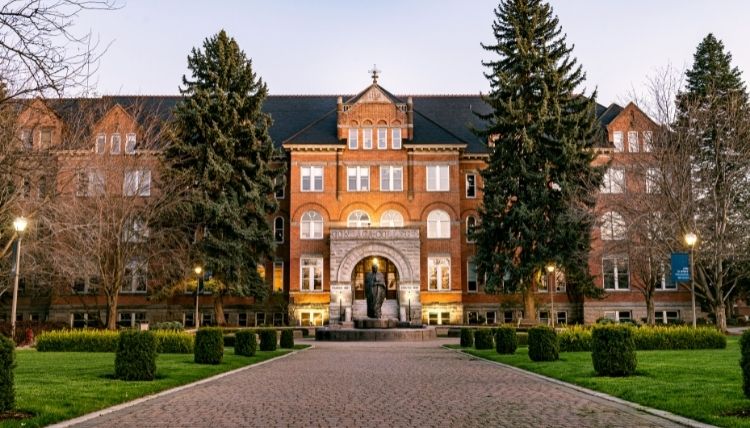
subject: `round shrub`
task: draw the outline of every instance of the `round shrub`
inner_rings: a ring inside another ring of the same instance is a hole
[[[750,330],[746,330],[742,335],[740,341],[741,356],[740,365],[742,370],[743,380],[743,390],[745,395],[750,399]]]
[[[201,328],[196,332],[195,343],[194,361],[199,364],[220,364],[223,359],[224,348],[223,341],[223,333],[221,328]]]
[[[260,340],[260,345],[259,347],[261,351],[275,351],[277,347],[277,333],[275,329],[259,329],[258,333]]]
[[[15,404],[14,377],[13,371],[15,367],[15,343],[8,338],[0,335],[0,412],[8,411],[13,409]]]
[[[514,354],[518,346],[518,340],[516,334],[515,328],[508,326],[500,326],[495,333],[495,341],[496,351],[501,354]]]
[[[280,344],[280,348],[289,349],[294,349],[294,334],[293,330],[289,329],[285,329],[281,331]]]
[[[482,328],[484,329],[477,329],[474,334],[475,342],[475,347],[477,350],[492,349],[494,348],[493,331],[490,329]]]
[[[460,331],[460,347],[474,347],[474,329],[463,327]]]
[[[256,352],[257,348],[257,341],[255,332],[251,330],[245,330],[239,331],[235,334],[235,343],[234,350],[235,354],[239,355],[248,356],[254,356]]]
[[[119,340],[118,347],[115,358],[115,377],[124,380],[154,380],[156,372],[157,342],[155,335],[148,331],[123,330],[119,335]]]
[[[559,359],[559,344],[555,330],[547,326],[536,326],[528,329],[528,348],[529,356],[532,361],[555,361]]]
[[[606,376],[628,376],[634,374],[637,365],[636,350],[632,327],[621,325],[601,325],[595,327],[592,331],[592,340],[591,344],[593,365],[595,370],[599,375]]]

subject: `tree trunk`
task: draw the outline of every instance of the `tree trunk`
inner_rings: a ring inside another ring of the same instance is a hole
[[[215,314],[216,324],[220,326],[226,326],[226,321],[223,306],[223,294],[218,292],[214,300],[214,308]]]
[[[723,332],[727,332],[727,322],[725,305],[722,299],[717,305],[713,307],[716,318],[716,325],[719,330]]]
[[[107,301],[106,306],[106,328],[109,330],[117,330],[117,302],[118,294],[116,293],[106,294]]]
[[[647,313],[647,323],[650,327],[655,325],[655,307],[654,300],[653,296],[650,296],[646,298]]]
[[[524,305],[524,320],[530,322],[537,322],[536,307],[536,303],[534,297],[533,291],[531,289],[527,289],[522,292],[522,294]]]

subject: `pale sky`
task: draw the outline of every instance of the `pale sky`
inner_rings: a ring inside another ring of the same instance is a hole
[[[481,61],[493,58],[479,46],[493,41],[491,27],[498,0],[382,0],[378,1],[338,0],[197,1],[193,0],[124,0],[122,9],[108,12],[87,12],[79,18],[80,30],[91,30],[105,44],[110,44],[92,84],[98,94],[177,94],[190,49],[223,27],[253,61],[254,70],[266,81],[272,94],[346,94],[359,92],[371,82],[368,73],[374,63],[382,71],[379,83],[395,94],[474,94],[489,90]],[[680,70],[691,66],[695,47],[705,35],[712,31],[733,54],[733,64],[744,70],[750,70],[750,47],[747,20],[750,15],[750,0],[552,0],[552,4],[570,44],[575,44],[574,54],[587,73],[586,92],[598,86],[600,103],[626,102],[632,90],[641,92],[646,78],[669,63]]]

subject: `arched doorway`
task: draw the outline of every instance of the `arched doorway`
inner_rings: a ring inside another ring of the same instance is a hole
[[[372,265],[377,265],[379,271],[383,273],[385,277],[387,286],[386,299],[397,299],[399,275],[398,271],[394,263],[387,258],[375,256],[368,256],[357,263],[353,270],[351,279],[354,290],[355,300],[365,300],[365,295],[364,284],[366,273],[371,271]]]

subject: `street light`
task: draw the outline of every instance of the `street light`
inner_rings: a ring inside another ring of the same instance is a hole
[[[28,224],[28,220],[23,217],[18,217],[13,221],[13,226],[17,234],[16,249],[15,271],[11,313],[11,339],[15,341],[16,319],[17,305],[19,281],[20,261],[21,242],[22,236]]]
[[[199,317],[199,303],[200,281],[200,276],[202,272],[202,267],[197,266],[193,269],[196,275],[196,291],[195,306],[194,323],[196,330],[198,329],[200,324]]]
[[[546,266],[548,274],[548,288],[551,293],[551,301],[550,316],[551,322],[553,329],[555,326],[556,318],[556,314],[554,310],[554,301],[555,291],[553,288],[554,285],[553,280],[554,278],[552,274],[555,270],[555,265],[551,263]]]
[[[690,267],[691,287],[692,309],[692,320],[693,328],[696,328],[697,324],[696,311],[695,295],[694,260],[694,247],[697,242],[697,237],[695,233],[690,232],[684,235],[685,242],[690,248]]]

